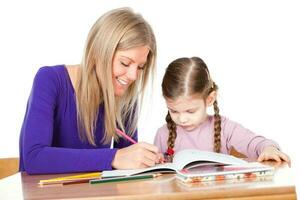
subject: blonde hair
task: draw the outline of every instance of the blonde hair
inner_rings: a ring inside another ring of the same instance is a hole
[[[96,145],[94,135],[96,125],[99,112],[100,105],[103,104],[104,110],[104,115],[105,135],[103,139],[104,143],[108,143],[113,136],[118,142],[118,136],[115,132],[117,126],[124,131],[126,127],[128,135],[132,135],[137,128],[137,105],[140,93],[142,98],[148,80],[153,77],[155,68],[156,56],[156,40],[150,25],[143,19],[141,15],[135,13],[129,8],[118,8],[110,11],[106,13],[97,20],[89,32],[83,58],[81,65],[81,71],[76,91],[77,115],[78,127],[81,138],[86,138],[90,144]],[[124,94],[120,97],[115,97],[114,92],[112,76],[112,61],[117,50],[125,50],[141,46],[146,46],[150,49],[144,69],[138,80],[131,84]]]
[[[177,59],[170,63],[166,70],[165,74],[163,78],[162,87],[163,97],[174,100],[178,97],[185,95],[198,95],[202,97],[200,98],[206,99],[212,91],[218,91],[218,87],[212,79],[210,75],[209,71],[206,65],[203,60],[197,57],[190,58],[181,58]],[[220,152],[221,144],[221,118],[219,114],[219,110],[217,100],[215,100],[213,104],[215,113],[214,116],[214,152]],[[176,127],[175,123],[168,112],[166,118],[167,126],[169,131],[169,135],[167,143],[168,148],[174,149],[175,140],[177,136]]]

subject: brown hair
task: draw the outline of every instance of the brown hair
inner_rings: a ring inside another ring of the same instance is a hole
[[[197,94],[206,99],[211,92],[218,90],[218,86],[213,81],[210,76],[209,70],[203,60],[197,57],[193,57],[191,58],[181,58],[177,59],[170,63],[166,70],[162,83],[162,88],[163,96],[168,99],[174,100],[178,97],[183,95],[188,96]],[[221,118],[219,114],[219,110],[218,105],[216,99],[213,104],[214,108],[214,152],[220,152],[221,144],[221,135],[220,137],[221,129]],[[175,140],[177,136],[176,129],[176,125],[168,112],[166,118],[167,126],[169,131],[169,135],[167,143],[169,150],[169,148],[173,149],[174,147]]]
[[[81,71],[76,89],[77,116],[79,132],[82,139],[87,138],[89,143],[95,145],[94,133],[95,129],[100,105],[103,105],[105,114],[104,115],[105,133],[104,142],[108,143],[113,136],[118,141],[118,136],[115,132],[117,126],[123,130],[126,122],[131,122],[126,125],[128,134],[132,135],[137,127],[137,106],[140,96],[143,100],[143,95],[147,82],[154,76],[156,57],[156,40],[150,25],[146,22],[140,14],[136,14],[129,8],[118,8],[110,11],[106,13],[97,20],[89,32],[81,65]],[[146,46],[150,49],[144,69],[138,80],[131,84],[124,94],[120,97],[115,97],[112,81],[112,61],[117,50],[126,50],[142,46]]]

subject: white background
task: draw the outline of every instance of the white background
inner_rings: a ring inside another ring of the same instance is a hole
[[[295,1],[237,1],[165,1],[158,3],[151,1],[70,1],[45,1],[19,1],[0,2],[0,89],[1,93],[0,104],[0,158],[18,156],[18,142],[20,129],[24,115],[27,99],[29,95],[33,78],[38,68],[44,65],[69,64],[76,64],[80,62],[83,48],[88,31],[99,16],[111,9],[125,6],[129,6],[143,15],[146,20],[151,24],[157,37],[158,51],[157,74],[152,95],[152,103],[147,103],[145,109],[141,114],[139,126],[139,139],[152,143],[156,130],[163,124],[166,111],[164,101],[161,96],[160,85],[164,70],[169,62],[176,58],[186,56],[198,56],[204,59],[208,66],[215,81],[219,86],[219,101],[221,114],[241,123],[246,127],[257,133],[277,141],[285,152],[289,154],[292,159],[293,168],[300,168],[299,159],[296,155],[299,130],[299,108],[300,98],[298,86],[300,85],[299,72],[300,33],[299,29],[300,19],[299,4]]]

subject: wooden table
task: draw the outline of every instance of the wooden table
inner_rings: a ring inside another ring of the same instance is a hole
[[[139,180],[115,183],[108,183],[91,185],[87,183],[61,186],[54,186],[40,187],[37,183],[42,179],[46,179],[61,176],[69,175],[71,174],[49,175],[28,175],[25,173],[19,173],[1,180],[0,181],[0,199],[89,199],[137,199],[135,200],[158,199],[234,199],[253,200],[257,199],[261,200],[276,199],[280,200],[289,199],[296,199],[296,194],[292,170],[284,163],[276,167],[276,171],[274,177],[265,178],[258,180],[233,180],[225,182],[208,182],[204,184],[199,183],[191,185],[185,185],[175,179],[173,174],[164,175],[155,179]]]

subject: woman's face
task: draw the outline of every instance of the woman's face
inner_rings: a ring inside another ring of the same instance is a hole
[[[117,51],[114,56],[113,61],[113,68],[112,77],[114,90],[114,94],[117,96],[122,96],[127,89],[134,81],[138,79],[139,76],[144,68],[144,66],[147,61],[147,57],[149,52],[149,48],[146,46],[143,46],[139,47],[135,47],[127,50],[121,51]]]

